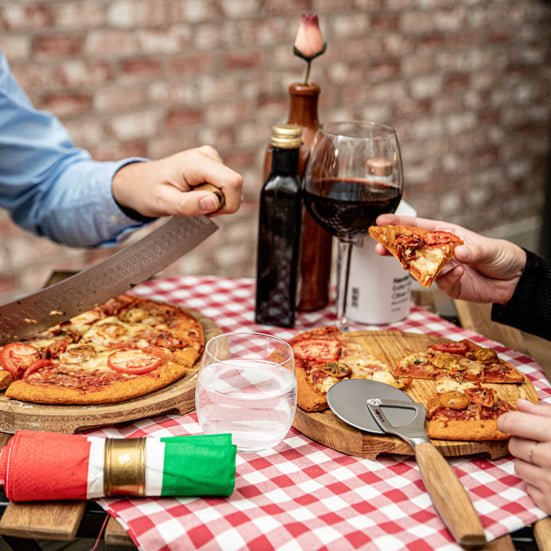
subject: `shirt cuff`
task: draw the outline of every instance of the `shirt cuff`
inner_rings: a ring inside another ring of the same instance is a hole
[[[112,239],[103,241],[97,245],[103,247],[113,246],[118,244],[139,228],[156,220],[156,218],[145,217],[132,209],[124,207],[117,202],[112,193],[112,182],[115,175],[121,168],[129,164],[137,162],[148,162],[149,159],[137,157],[132,157],[120,161],[104,163],[105,172],[104,185],[97,190],[101,194],[100,201],[105,207],[104,218],[107,222],[107,228],[105,228],[107,234],[113,235]]]

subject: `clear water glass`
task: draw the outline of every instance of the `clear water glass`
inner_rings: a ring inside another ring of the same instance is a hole
[[[255,452],[274,447],[282,441],[290,429],[296,410],[296,382],[293,349],[289,344],[278,338],[265,334],[249,332],[235,332],[215,336],[207,342],[198,377],[195,395],[195,404],[199,422],[204,432],[208,434],[221,433],[231,433],[233,442],[241,452]]]

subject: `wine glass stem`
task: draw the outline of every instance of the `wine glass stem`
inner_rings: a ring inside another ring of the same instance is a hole
[[[352,247],[352,243],[348,241],[343,241],[339,239],[338,244],[337,277],[337,321],[339,329],[343,331],[347,330],[348,326],[348,321],[346,315],[346,310],[348,287],[349,272]]]

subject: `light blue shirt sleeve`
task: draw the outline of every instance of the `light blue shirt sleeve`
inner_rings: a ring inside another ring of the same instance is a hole
[[[121,167],[131,162],[142,161],[146,159],[133,158],[115,162],[101,162],[91,159],[89,153],[74,146],[66,129],[53,114],[36,110],[11,73],[5,56],[0,51],[0,206],[7,209],[16,224],[36,234],[70,246],[83,247],[115,244],[132,230],[143,224],[127,216],[116,203],[111,192],[112,177]]]

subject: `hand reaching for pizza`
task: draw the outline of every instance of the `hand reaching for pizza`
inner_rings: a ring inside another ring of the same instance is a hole
[[[241,204],[242,186],[242,177],[224,164],[216,150],[209,146],[186,150],[156,161],[131,163],[124,166],[114,175],[112,186],[113,196],[120,205],[147,217],[158,217],[170,215],[191,216],[216,213],[224,214],[236,212]],[[216,195],[208,191],[194,191],[193,188],[203,183],[210,183],[221,190],[224,196],[224,203],[222,207]]]
[[[377,225],[395,225],[414,226],[432,231],[446,231],[451,232],[463,239],[463,244],[456,246],[454,252],[455,258],[440,272],[437,281],[438,287],[451,297],[478,302],[490,302],[504,304],[510,299],[526,263],[526,253],[522,248],[506,240],[488,238],[454,224],[415,217],[384,214],[377,218]],[[382,245],[378,244],[376,249],[379,254],[388,254]]]
[[[551,406],[546,404],[536,404],[523,400],[518,400],[518,411],[505,413],[498,420],[498,426],[501,431],[512,434],[509,444],[509,450],[515,458],[515,473],[526,482],[527,492],[533,500],[535,504],[547,513],[551,515]]]

